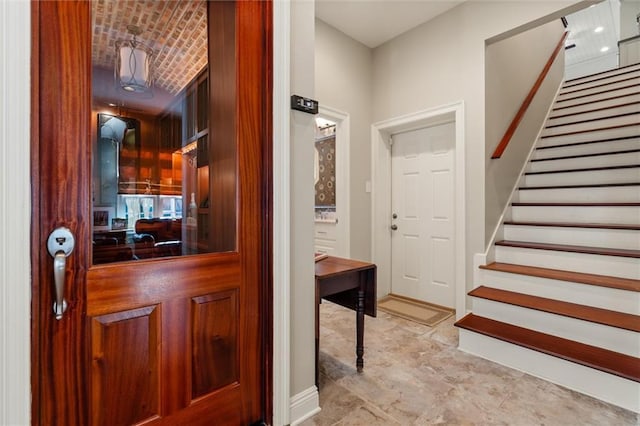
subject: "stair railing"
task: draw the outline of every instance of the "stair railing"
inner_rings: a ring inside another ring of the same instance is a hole
[[[522,120],[527,110],[542,84],[559,53],[564,47],[564,43],[569,33],[565,31],[535,82],[506,131],[491,157],[493,160],[501,157],[506,148],[513,136],[518,126]]]

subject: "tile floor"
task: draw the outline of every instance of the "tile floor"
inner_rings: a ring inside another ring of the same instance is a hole
[[[303,422],[302,426],[323,425],[429,425],[436,424],[459,425],[581,425],[640,425],[640,417],[636,414],[517,371],[456,350],[458,334],[451,318],[432,328],[395,317],[378,310],[378,318],[365,317],[365,366],[363,374],[355,371],[355,313],[330,302],[323,302],[321,306],[320,371],[320,398],[321,412]]]

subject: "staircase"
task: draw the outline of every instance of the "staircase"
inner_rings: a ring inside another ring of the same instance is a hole
[[[509,208],[490,254],[496,260],[480,267],[475,288],[469,294],[473,299],[473,311],[456,323],[460,330],[460,349],[517,369],[636,412],[640,412],[640,63],[608,72],[566,81],[559,94]]]

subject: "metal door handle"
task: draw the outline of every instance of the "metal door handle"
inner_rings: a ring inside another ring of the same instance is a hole
[[[391,230],[395,230],[394,231],[398,229],[398,226],[395,224],[394,224],[390,226]]]
[[[53,266],[55,290],[55,300],[53,304],[53,310],[56,320],[62,319],[63,315],[67,308],[67,303],[64,298],[64,293],[66,269],[66,258],[70,255],[73,250],[75,243],[73,235],[69,229],[64,227],[59,227],[52,232],[49,237],[47,242],[47,246],[49,253],[53,258]]]
[[[63,315],[67,308],[67,303],[64,297],[66,262],[67,254],[61,250],[54,254],[54,261],[53,265],[54,273],[55,290],[56,294],[55,300],[53,304],[53,311],[54,311],[56,320],[62,319]]]

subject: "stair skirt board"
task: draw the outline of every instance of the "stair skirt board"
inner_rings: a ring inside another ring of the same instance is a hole
[[[640,357],[640,333],[606,325],[537,310],[480,298],[473,298],[473,311],[475,315],[516,326],[597,347],[635,357]]]
[[[516,274],[492,270],[483,269],[480,274],[480,279],[476,284],[504,290],[542,297],[604,309],[614,310],[625,313],[636,315],[640,315],[640,292],[636,292],[612,288],[547,278]]]
[[[640,183],[635,185],[619,186],[608,186],[585,188],[565,188],[531,189],[522,186],[513,200],[519,202],[615,202],[621,200],[626,200],[630,202],[640,202]]]
[[[614,375],[606,373],[572,362],[483,335],[464,329],[459,329],[459,349],[463,351],[551,382],[640,414],[640,387],[637,382]]]
[[[543,243],[593,246],[609,248],[614,248],[634,250],[640,250],[640,231],[632,231],[616,229],[558,227],[533,226],[521,225],[510,225],[505,224],[504,231],[504,240],[521,241]]]
[[[495,253],[496,262],[565,270],[570,271],[612,276],[631,279],[640,279],[640,262],[635,258],[577,253],[502,246],[495,246]]]

